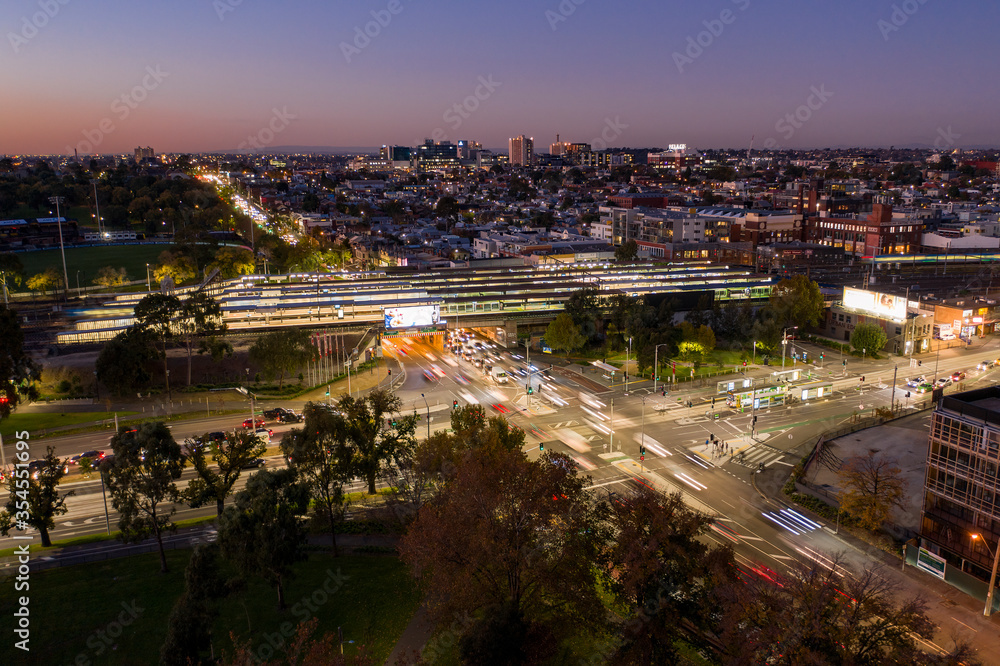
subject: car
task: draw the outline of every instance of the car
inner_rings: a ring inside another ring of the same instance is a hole
[[[255,434],[266,442],[270,442],[273,432],[272,430],[264,427],[259,427],[254,431],[254,435]]]
[[[91,450],[72,457],[69,461],[69,465],[77,465],[82,458],[89,458],[92,465],[96,465],[99,461],[105,457],[105,452],[98,450]]]
[[[265,419],[260,417],[254,417],[254,420],[249,419],[243,420],[242,426],[244,429],[248,429],[261,427],[265,424]]]
[[[284,423],[299,423],[303,421],[304,417],[300,414],[292,412],[284,412],[279,418],[279,422]]]
[[[977,370],[983,370],[992,369],[995,365],[995,361],[990,359],[980,362],[977,366]]]
[[[922,376],[917,377],[913,378],[906,382],[906,386],[910,388],[917,388],[922,384],[926,383],[926,379]]]
[[[952,379],[949,377],[941,377],[936,381],[935,385],[942,388],[952,383]]]
[[[241,466],[241,469],[261,469],[265,467],[267,462],[262,458],[255,458],[248,461]]]
[[[422,371],[422,373],[424,378],[428,381],[433,382],[437,379],[433,372],[426,369]]]
[[[44,468],[47,462],[45,459],[40,459],[29,462],[28,467],[29,473],[33,479],[37,480],[39,477],[41,469]],[[64,473],[69,473],[69,465],[64,465]]]
[[[264,410],[262,414],[265,419],[272,420],[278,420],[281,414],[289,410],[280,407],[276,407],[270,409]]]
[[[966,373],[961,371],[955,371],[951,376],[951,382],[958,382],[964,380],[966,377]]]
[[[925,393],[930,392],[934,389],[934,385],[930,383],[923,383],[916,387],[916,391],[919,393]]]

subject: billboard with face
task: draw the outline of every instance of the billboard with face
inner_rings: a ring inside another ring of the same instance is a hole
[[[384,312],[385,329],[412,328],[438,325],[440,316],[440,305],[428,305],[426,306],[414,306],[386,308]]]
[[[844,287],[843,303],[845,307],[861,311],[882,318],[896,320],[903,320],[906,315],[906,299],[902,297],[876,292],[846,287]]]

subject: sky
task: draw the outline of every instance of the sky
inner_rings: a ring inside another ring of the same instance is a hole
[[[791,148],[922,145],[953,148],[1000,145],[995,29],[1000,23],[1000,3],[982,0],[503,0],[287,0],[4,0],[0,7],[0,154],[122,153],[147,144],[159,152],[199,152],[291,146],[375,147],[384,144],[415,145],[425,139],[478,141],[486,147],[506,151],[509,136],[530,135],[541,153],[556,139],[620,147],[647,147],[681,143],[697,149],[746,147]]]

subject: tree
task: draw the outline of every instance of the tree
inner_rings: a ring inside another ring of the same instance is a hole
[[[278,609],[283,610],[286,606],[284,596],[284,581],[292,576],[291,565],[306,558],[303,549],[306,539],[306,528],[300,519],[308,510],[309,493],[306,486],[297,482],[295,469],[279,469],[274,471],[264,470],[251,475],[244,489],[235,495],[235,504],[226,508],[219,520],[218,540],[223,554],[237,569],[244,580],[259,577],[276,587],[278,599]]]
[[[167,277],[171,278],[175,284],[180,284],[194,278],[197,274],[196,262],[190,257],[180,253],[175,253],[165,250],[158,257],[158,263],[153,271],[153,276],[158,283]]]
[[[562,312],[548,326],[545,333],[545,340],[553,349],[572,352],[580,348],[585,344],[586,340],[568,313]]]
[[[582,335],[589,340],[595,337],[597,330],[597,322],[602,316],[602,309],[600,299],[600,291],[595,287],[587,287],[573,292],[564,304],[564,309],[571,317]]]
[[[600,521],[586,490],[589,481],[578,476],[568,456],[553,453],[530,462],[521,450],[491,448],[466,451],[450,479],[433,499],[422,507],[400,544],[401,556],[429,591],[428,607],[434,620],[442,624],[461,614],[480,615],[463,639],[463,656],[468,660],[484,654],[483,646],[501,646],[512,661],[467,661],[471,663],[518,663],[518,655],[530,655],[540,661],[551,654],[561,635],[584,628],[596,629],[604,624],[604,608],[596,593]]]
[[[876,359],[878,352],[884,348],[888,341],[887,335],[882,327],[874,323],[868,322],[857,324],[851,334],[850,343],[853,349],[863,351],[869,356]]]
[[[893,507],[904,508],[903,500],[906,483],[901,474],[901,470],[894,459],[872,450],[864,456],[854,456],[846,459],[838,474],[843,485],[843,489],[840,494],[841,509],[855,517],[861,526],[871,530],[877,530],[887,521]]]
[[[367,481],[368,493],[372,495],[376,493],[375,483],[381,471],[391,464],[397,465],[410,457],[415,446],[415,433],[416,417],[399,415],[402,400],[387,389],[375,389],[365,397],[356,399],[350,396],[343,396],[338,403],[338,408],[342,411],[349,426],[347,441],[352,450],[350,466],[352,475]]]
[[[710,548],[703,539],[714,519],[687,507],[679,493],[668,495],[648,489],[642,489],[635,493],[617,498],[607,503],[612,537],[606,551],[606,584],[626,613],[621,644],[608,663],[677,663],[675,644],[685,630],[712,628],[717,603],[716,588],[732,581],[734,562],[732,551],[727,547]]]
[[[115,268],[110,266],[106,266],[99,269],[96,278],[92,281],[96,285],[109,288],[125,285],[128,281],[128,276],[125,268]]]
[[[134,431],[123,427],[112,437],[111,446],[115,457],[113,463],[107,466],[107,484],[113,505],[120,515],[119,522],[120,538],[125,542],[138,542],[152,534],[156,539],[160,556],[161,572],[168,572],[162,538],[163,532],[175,529],[171,519],[176,511],[176,507],[163,505],[176,501],[179,494],[175,482],[181,475],[185,462],[181,449],[163,422],[145,422]]]
[[[629,239],[615,249],[615,260],[619,263],[625,263],[634,262],[638,256],[638,246],[635,240]]]
[[[776,313],[783,326],[795,325],[803,329],[814,326],[821,320],[824,308],[824,302],[818,284],[804,275],[796,275],[791,278],[782,280],[773,288],[769,305]]]
[[[318,618],[313,617],[298,624],[293,635],[289,640],[284,659],[263,662],[254,650],[250,639],[241,644],[235,639],[235,634],[231,634],[235,648],[235,654],[230,658],[224,657],[220,664],[227,666],[375,666],[376,662],[365,652],[365,647],[361,646],[354,655],[341,655],[342,644],[339,636],[330,631],[320,636],[314,636],[319,622]]]
[[[343,486],[352,478],[351,471],[352,453],[348,446],[348,435],[350,427],[344,415],[321,404],[308,403],[303,412],[305,420],[303,429],[293,429],[282,438],[281,450],[309,489],[312,497],[326,514],[331,534],[331,543],[334,556],[338,555],[336,536],[337,524],[344,518],[347,502]]]
[[[39,395],[36,382],[40,375],[40,369],[24,350],[24,335],[19,323],[16,311],[10,309],[5,305],[0,305],[0,380],[0,419],[7,418],[22,400],[36,401]]]
[[[173,320],[180,308],[181,302],[176,296],[159,293],[151,293],[140,300],[134,308],[136,327],[146,331],[152,336],[161,340],[161,354],[165,380],[168,375],[166,350],[168,341],[175,335],[175,327]]]
[[[220,441],[209,441],[206,435],[202,439],[202,444],[190,443],[186,446],[188,460],[192,463],[197,476],[192,478],[183,494],[185,499],[194,509],[212,501],[216,503],[217,515],[221,515],[225,501],[242,472],[250,462],[262,456],[267,448],[266,442],[252,431],[227,432],[225,438]],[[218,471],[209,465],[208,458],[210,453],[212,462]]]
[[[187,372],[187,383],[190,387],[192,380],[192,342],[195,337],[207,335],[212,336],[226,331],[226,326],[222,321],[222,311],[218,301],[205,292],[200,291],[195,293],[180,303],[177,314],[177,320],[176,324],[180,334],[184,339],[188,357]]]
[[[206,657],[211,651],[211,629],[213,621],[218,613],[214,602],[230,593],[234,586],[225,582],[220,574],[218,560],[219,548],[217,543],[196,545],[185,569],[185,589],[174,605],[168,618],[165,640],[160,650],[160,666],[189,666],[193,664],[208,663]]]
[[[62,495],[58,493],[58,484],[65,475],[67,462],[56,457],[54,447],[49,446],[41,468],[37,469],[38,479],[25,468],[21,468],[9,475],[7,486],[9,492],[4,513],[0,515],[0,532],[6,537],[12,528],[23,529],[22,524],[39,530],[42,547],[52,546],[49,531],[55,526],[54,517],[66,513],[68,509],[65,505],[66,498],[76,493],[73,489]]]
[[[3,291],[4,302],[6,303],[8,291],[11,286],[18,287],[23,283],[25,278],[24,267],[17,255],[10,253],[0,253],[0,287]]]
[[[284,376],[298,370],[305,362],[311,358],[313,353],[308,332],[300,330],[285,332],[274,332],[265,334],[258,337],[249,350],[249,359],[262,370],[265,377],[270,380],[277,376],[279,380],[279,389],[283,384]]]
[[[226,246],[220,247],[208,269],[218,268],[220,272],[220,277],[224,279],[231,279],[243,275],[252,274],[255,270],[255,262],[253,252],[247,248]]]
[[[55,268],[50,268],[34,275],[27,280],[27,285],[30,290],[35,291],[42,292],[55,290],[62,287],[63,281],[62,277]]]
[[[151,378],[148,366],[159,357],[152,337],[147,331],[133,326],[118,334],[104,345],[95,363],[98,381],[102,382],[115,396],[123,396],[139,391],[147,386]]]

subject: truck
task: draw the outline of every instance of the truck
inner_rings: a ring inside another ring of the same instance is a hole
[[[947,341],[956,339],[956,336],[951,325],[947,324],[934,324],[933,329],[933,337],[942,340]]]
[[[497,366],[493,366],[490,371],[490,375],[494,382],[498,384],[504,384],[508,382],[508,376],[505,370],[501,367]]]

